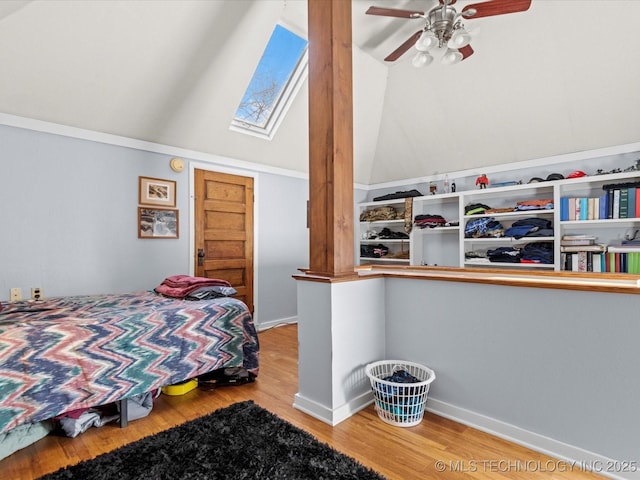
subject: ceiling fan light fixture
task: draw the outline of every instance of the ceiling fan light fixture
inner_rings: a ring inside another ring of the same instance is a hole
[[[463,26],[459,26],[459,27],[455,29],[448,43],[449,47],[457,49],[461,48],[469,44],[471,40],[471,35],[465,30]]]
[[[429,30],[425,30],[420,36],[416,42],[415,46],[418,51],[422,52],[426,52],[432,48],[438,45],[438,40],[434,33]]]
[[[426,52],[419,51],[413,59],[412,62],[413,66],[418,68],[425,67],[429,65],[433,62],[434,58],[432,55]]]
[[[367,14],[410,19],[422,19],[425,23],[421,30],[417,31],[383,60],[390,62],[395,61],[415,46],[418,53],[413,60],[414,65],[421,66],[431,64],[432,57],[423,56],[419,53],[426,53],[433,48],[448,48],[442,60],[444,64],[452,65],[468,58],[474,53],[474,49],[470,46],[471,36],[464,28],[463,20],[495,16],[527,11],[530,7],[532,0],[487,0],[471,5],[464,6],[460,14],[454,6],[457,0],[439,0],[428,12],[393,8],[371,7],[366,11]]]
[[[463,58],[463,54],[458,50],[449,47],[442,58],[442,63],[446,65],[453,65],[459,63]]]

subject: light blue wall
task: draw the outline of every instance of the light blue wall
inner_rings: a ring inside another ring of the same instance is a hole
[[[552,288],[538,288],[441,280],[433,278],[379,277],[375,275],[355,281],[324,283],[311,278],[298,281],[299,321],[299,388],[293,406],[333,426],[372,402],[373,398],[361,395],[366,385],[365,366],[374,360],[414,361],[434,369],[436,377],[429,389],[427,410],[566,461],[577,469],[590,469],[615,478],[640,478],[633,467],[640,459],[638,455],[640,387],[637,372],[640,362],[638,308],[638,295]]]
[[[637,295],[539,288],[530,288],[458,282],[388,278],[386,285],[386,357],[417,362],[435,369],[436,378],[429,391],[429,398],[448,406],[453,416],[473,412],[475,419],[490,419],[502,429],[522,441],[526,438],[533,445],[560,456],[562,445],[575,449],[568,456],[576,460],[587,460],[589,452],[622,461],[638,461],[640,384],[637,380],[637,367],[640,362],[637,340],[640,336]],[[541,437],[536,439],[514,430],[505,430],[505,424]]]
[[[259,181],[260,198],[258,227],[258,260],[259,264],[258,281],[259,309],[258,322],[262,324],[279,320],[292,321],[297,315],[297,287],[292,275],[298,273],[300,268],[306,268],[309,264],[309,231],[306,225],[307,217],[308,182],[288,177],[266,174],[261,174]]]
[[[150,289],[159,284],[166,276],[190,272],[190,231],[189,218],[190,200],[188,168],[178,174],[169,169],[169,155],[0,125],[0,229],[0,301],[8,300],[10,287],[20,287],[24,296],[29,296],[31,287],[41,287],[45,296],[120,292]],[[259,173],[258,212],[257,317],[261,323],[294,317],[296,313],[296,286],[291,276],[298,268],[308,266],[308,232],[306,228],[306,204],[308,188],[306,179]],[[139,175],[177,181],[177,205],[180,217],[180,239],[137,239],[138,179]]]
[[[0,240],[0,299],[7,300],[10,287],[21,287],[25,296],[32,287],[42,287],[45,296],[131,291],[152,288],[169,275],[188,271],[188,231],[186,223],[188,216],[188,176],[175,174],[168,168],[168,160],[162,155],[11,127],[1,126],[0,201],[2,208],[2,236]],[[176,180],[181,234],[179,239],[165,239],[141,240],[137,238],[138,176],[156,177]]]

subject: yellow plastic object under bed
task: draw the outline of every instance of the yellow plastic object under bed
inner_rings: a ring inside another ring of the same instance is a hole
[[[175,396],[183,395],[198,387],[198,382],[196,378],[195,378],[173,385],[165,386],[161,388],[162,392],[167,395]]]

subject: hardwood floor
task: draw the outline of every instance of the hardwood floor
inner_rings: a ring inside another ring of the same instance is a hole
[[[371,406],[336,426],[332,427],[293,408],[293,397],[297,390],[297,327],[293,324],[260,332],[261,354],[260,374],[255,383],[236,387],[224,387],[211,391],[194,390],[183,396],[160,396],[149,416],[131,423],[124,430],[111,423],[101,428],[92,428],[74,439],[51,435],[1,461],[2,477],[8,479],[31,479],[81,461],[229,405],[235,402],[249,399],[312,434],[321,441],[354,458],[390,479],[559,479],[587,479],[603,478],[525,448],[427,412],[421,425],[409,428],[394,427],[381,421]]]

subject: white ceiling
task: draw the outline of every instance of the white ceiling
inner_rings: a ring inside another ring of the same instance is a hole
[[[640,141],[640,32],[636,26],[640,11],[639,0],[534,0],[528,12],[465,21],[473,37],[474,55],[456,66],[443,66],[437,61],[426,69],[414,69],[410,52],[391,65],[382,59],[422,26],[421,21],[364,15],[370,5],[427,11],[437,0],[353,0],[354,130],[354,177],[361,184],[379,183],[526,160]],[[229,123],[276,22],[280,20],[303,36],[306,31],[306,0],[247,0],[13,1],[0,1],[0,112],[301,171],[307,170],[308,149],[306,85],[300,93],[274,140],[270,142],[229,131]],[[478,1],[458,0],[456,8]]]

